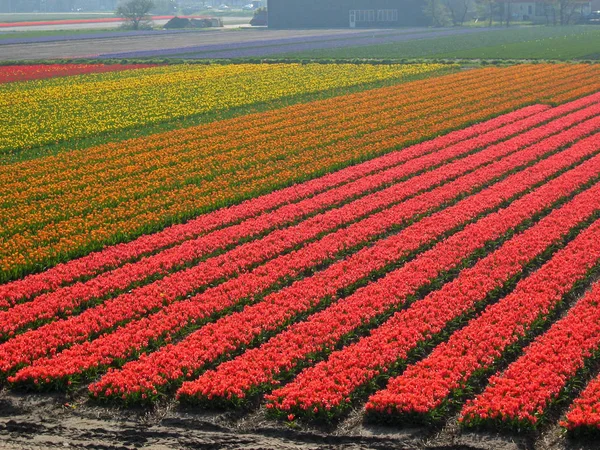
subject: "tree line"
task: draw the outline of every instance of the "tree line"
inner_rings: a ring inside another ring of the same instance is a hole
[[[431,20],[432,25],[437,27],[462,26],[465,22],[473,20],[487,22],[490,27],[496,22],[508,26],[513,20],[515,3],[521,3],[511,0],[425,0],[424,12]],[[531,3],[535,5],[532,9],[531,13],[527,14],[531,19],[535,16],[544,18],[547,25],[567,25],[575,22],[582,15],[583,5],[587,5],[588,1],[576,0],[544,0]]]

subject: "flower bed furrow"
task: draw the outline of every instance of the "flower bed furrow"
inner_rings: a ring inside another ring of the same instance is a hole
[[[173,311],[167,309],[161,313],[173,327],[173,319],[181,327],[187,325],[182,315],[190,319],[206,316],[235,304],[235,300],[239,300],[242,293],[246,296],[256,294],[281,278],[292,277],[301,271],[324,262],[334,255],[369,239],[410,217],[441,205],[462,193],[467,193],[516,168],[530,163],[546,153],[588,133],[596,127],[592,119],[558,136],[547,139],[529,149],[493,163],[455,181],[388,209],[283,257],[257,269],[252,273],[230,281],[224,285],[200,294],[179,306],[173,306]],[[69,343],[77,342],[110,327],[173,301],[177,292],[176,287],[164,282],[170,292],[150,291],[154,295],[121,297],[107,302],[76,317],[45,326],[12,339],[0,348],[0,359],[4,371],[10,370],[17,365],[28,362]],[[510,149],[517,151],[525,141],[536,141],[535,135],[523,140],[517,138],[507,141],[421,176],[417,180],[428,182],[444,179],[447,173],[454,174],[465,168],[476,167],[487,159],[492,160]],[[147,338],[154,325],[143,324],[141,334],[138,327],[133,336],[108,345],[113,352],[108,354],[106,348],[101,346],[104,361],[128,344],[133,344],[129,348],[143,336]],[[404,189],[420,189],[419,184],[412,181],[392,186],[392,193],[396,195]],[[174,275],[182,279],[179,291],[190,287],[182,282],[198,282],[199,274],[194,271],[195,276]],[[590,114],[587,108],[572,114],[581,118]],[[571,115],[557,120],[554,124],[560,124],[562,120],[573,123]],[[158,323],[163,327],[165,320],[149,319],[150,324]],[[538,133],[543,137],[547,132],[545,125]],[[82,363],[79,355],[79,364],[82,369],[89,366]],[[130,299],[123,303],[122,298]]]
[[[570,110],[570,106],[564,109],[557,109],[551,114],[535,114],[536,120],[520,120],[470,139],[463,143],[452,145],[448,148],[422,156],[418,156],[427,146],[407,149],[406,154],[415,155],[415,159],[409,161],[402,165],[392,167],[314,196],[296,203],[285,205],[276,210],[245,221],[227,228],[221,229],[171,248],[134,264],[127,264],[119,269],[101,275],[85,283],[81,283],[40,296],[36,301],[48,304],[53,297],[59,297],[62,303],[76,297],[83,300],[100,296],[117,289],[123,289],[135,282],[156,274],[165,274],[173,270],[176,265],[185,264],[208,253],[235,243],[245,237],[247,238],[300,219],[305,216],[382,186],[412,174],[422,171],[456,157],[504,138]],[[453,137],[447,141],[441,136],[436,143],[442,148],[447,147],[447,142],[452,142]],[[374,202],[370,205],[372,210],[385,206]],[[6,301],[2,306],[9,307],[13,302]],[[356,210],[356,215],[368,212],[368,208],[363,212]],[[330,227],[339,225],[342,223],[331,223]],[[324,226],[321,231],[326,231],[328,227]],[[11,290],[13,296],[19,295]],[[344,220],[353,220],[350,216]],[[523,114],[515,114],[515,118]],[[369,203],[372,199],[364,199]],[[397,160],[407,159],[398,157]]]
[[[497,290],[520,273],[524,267],[540,256],[546,249],[559,242],[568,232],[600,209],[600,184],[578,195],[564,206],[553,211],[530,228],[510,240],[475,264],[472,268],[465,269],[452,281],[413,304],[407,309],[398,312],[368,335],[353,344],[331,354],[327,360],[303,371],[290,383],[268,396],[271,408],[276,408],[280,413],[330,418],[343,412],[350,407],[353,394],[407,358],[411,352],[445,329],[450,323],[471,311]],[[572,187],[600,174],[600,157],[596,157],[536,190],[532,197],[544,200],[543,194],[554,189],[561,195],[567,195]],[[228,387],[222,390],[227,393],[232,389]]]
[[[501,358],[509,346],[516,345],[535,326],[544,323],[566,294],[585,281],[589,273],[600,262],[600,221],[596,221],[534,274],[518,283],[514,291],[495,304],[490,306],[477,318],[473,320],[464,328],[454,333],[446,343],[441,344],[425,359],[411,366],[399,377],[391,379],[385,389],[371,396],[366,406],[368,413],[391,416],[431,418],[437,416],[443,409],[450,395],[468,386],[469,379],[479,373],[484,373]]]
[[[567,315],[556,323],[544,334],[538,338],[524,350],[524,354],[502,373],[491,377],[488,386],[483,393],[467,403],[462,411],[461,420],[466,425],[479,425],[485,423],[507,425],[519,429],[535,428],[543,418],[548,408],[558,397],[567,384],[585,364],[600,348],[600,283],[596,283],[592,289],[570,309]]]
[[[564,155],[557,155],[512,176],[440,212],[427,217],[396,235],[379,242],[375,246],[364,249],[312,277],[295,282],[290,287],[269,295],[261,302],[245,308],[242,312],[232,314],[202,328],[176,345],[170,345],[149,356],[127,364],[122,370],[109,373],[99,382],[91,387],[92,391],[99,395],[108,391],[112,393],[112,384],[116,385],[139,398],[142,391],[152,393],[155,389],[184,376],[190,376],[208,362],[236,349],[240,345],[251,343],[260,333],[276,330],[302,313],[310,311],[328,298],[335,297],[340,289],[358,281],[373,271],[384,267],[412,249],[416,249],[440,235],[474,218],[527,188],[532,186],[559,170],[561,161],[565,161]],[[128,387],[121,386],[124,382]]]
[[[222,364],[215,370],[206,373],[196,380],[184,384],[178,392],[179,396],[190,401],[200,401],[222,400],[236,402],[251,392],[267,390],[277,384],[279,375],[291,371],[306,360],[333,348],[338,341],[363,325],[371,322],[391,308],[397,308],[404,305],[407,298],[440,274],[449,271],[475,251],[484,247],[487,242],[500,238],[505,233],[544,209],[565,195],[569,195],[591,177],[597,176],[600,169],[599,158],[594,161],[596,166],[588,169],[587,177],[582,177],[581,172],[565,177],[570,181],[565,183],[561,177],[548,183],[534,192],[512,203],[509,207],[486,217],[457,233],[379,282],[359,290],[353,295],[293,326],[256,349],[250,350],[233,360]],[[592,144],[584,141],[583,148],[594,148]]]

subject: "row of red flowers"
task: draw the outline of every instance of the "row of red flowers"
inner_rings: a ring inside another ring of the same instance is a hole
[[[510,346],[519,342],[532,328],[545,322],[567,293],[587,278],[589,273],[600,262],[600,221],[596,221],[536,272],[518,283],[514,291],[497,303],[489,307],[477,318],[473,320],[464,328],[453,334],[448,341],[440,345],[426,358],[411,366],[399,377],[391,379],[385,389],[371,396],[366,406],[368,412],[381,414],[431,416],[443,408],[450,395],[466,388],[471,377],[484,373],[501,357]],[[486,419],[488,415],[482,411],[481,418]],[[596,148],[600,147],[597,139]]]
[[[406,359],[411,352],[440,332],[454,320],[469,313],[495,291],[521,272],[525,266],[538,257],[548,248],[557,243],[572,229],[600,209],[600,184],[580,194],[564,206],[554,210],[532,227],[508,241],[501,247],[478,262],[471,268],[463,270],[456,279],[402,311],[398,312],[369,335],[356,343],[331,354],[328,360],[302,372],[295,380],[272,394],[270,407],[284,412],[313,416],[317,414],[327,417],[341,412],[351,405],[351,398],[358,389],[366,386],[380,375],[388,373],[397,363]],[[514,203],[506,210],[496,214],[496,220],[509,213],[527,215],[551,204],[562,196],[567,196],[592,178],[600,176],[600,155],[564,174]],[[466,229],[476,240],[480,240],[493,215]],[[239,386],[239,382],[228,379],[235,386]],[[222,372],[223,364],[217,371]]]
[[[513,169],[516,165],[536,158],[530,155],[529,159],[521,157],[488,166],[467,176],[384,210],[368,218],[327,236],[301,249],[279,257],[262,266],[189,299],[166,308],[148,319],[133,323],[107,336],[81,346],[66,351],[58,358],[77,363],[53,361],[52,365],[62,376],[73,373],[79,373],[85,369],[110,362],[113,358],[123,358],[134,349],[138,351],[152,339],[158,339],[166,333],[173,333],[195,321],[231,307],[246,297],[255,296],[280,279],[292,278],[302,271],[323,263],[347,249],[369,241],[392,227],[398,226],[415,215],[440,206],[460,194],[470,192],[476,185],[483,185],[498,176]],[[4,371],[12,369],[15,365],[29,362],[49,352],[54,353],[57,349],[101,330],[99,323],[106,328],[111,323],[121,322],[132,314],[143,309],[150,310],[149,302],[166,302],[170,299],[166,295],[161,298],[148,297],[140,307],[141,299],[127,303],[125,309],[116,300],[114,308],[110,308],[111,302],[70,319],[55,323],[16,337],[0,347],[0,360]],[[494,160],[518,149],[529,140],[534,141],[539,138],[532,134],[524,143],[520,136],[444,166],[365,198],[366,205],[379,207],[392,203],[390,199],[397,201]],[[559,120],[571,123],[574,117],[568,116]],[[588,114],[586,109],[572,115]],[[36,365],[44,365],[45,361],[41,361]],[[47,366],[45,374],[49,375]]]
[[[368,139],[363,140],[365,141],[357,144],[358,145],[364,145],[368,141],[373,141],[374,151],[376,153],[380,153],[382,146],[393,146],[393,142],[397,140],[397,136],[403,135],[401,130],[395,136],[393,126],[392,129],[386,129],[384,135],[380,129],[378,132],[367,133]],[[419,115],[427,113],[428,109],[434,109],[439,108],[439,105],[437,101],[431,101],[427,107],[427,105],[423,106],[419,105],[415,106],[415,114]],[[372,124],[367,128],[377,130],[377,128],[372,128],[376,125],[381,127],[381,124]],[[396,111],[390,112],[390,117],[397,117]],[[494,101],[498,101],[495,99],[488,99],[491,105]],[[401,115],[405,120],[405,114]],[[219,136],[218,140],[223,141]],[[379,150],[374,148],[378,146]],[[478,92],[476,88],[474,92]],[[388,104],[387,100],[384,104]],[[54,186],[53,187],[53,191],[55,191]]]
[[[248,266],[255,262],[265,252],[272,255],[278,247],[294,245],[303,237],[300,226],[273,233],[262,241],[256,241],[237,248],[233,251],[215,258],[186,271],[178,273],[155,284],[143,287],[131,293],[123,295],[68,321],[63,320],[54,325],[46,325],[37,332],[26,333],[10,341],[0,349],[3,371],[73,342],[74,336],[78,342],[90,335],[173,301],[179,298],[195,286],[227,275],[227,268],[232,272],[240,269],[234,265],[243,262]],[[442,198],[437,191],[429,195],[432,199],[428,204],[418,200],[412,201],[415,206],[411,209],[409,204],[399,206],[356,224],[311,245],[298,252],[287,255],[285,265],[280,259],[273,262],[279,270],[273,272],[272,264],[263,268],[261,276],[264,290],[265,275],[270,285],[282,276],[292,276],[302,270],[322,262],[336,253],[365,241],[417,213],[422,212],[458,195],[452,186],[445,189],[446,195]],[[357,202],[357,210],[383,207],[433,185],[477,167],[518,148],[530,141],[534,141],[540,137],[528,132],[529,138],[511,139],[465,159],[424,174],[414,180],[396,185]],[[588,108],[560,119],[556,124],[567,125],[590,113]],[[50,296],[40,296],[33,301],[8,310],[5,314],[23,310],[34,305],[49,306],[39,301]],[[204,305],[231,305],[231,295],[222,295]],[[467,179],[462,185],[463,192],[473,188]],[[542,135],[550,133],[547,126],[537,132]],[[307,229],[318,235],[319,226]],[[181,309],[176,307],[176,315],[181,318]],[[348,214],[352,214],[352,205],[347,205]],[[65,299],[55,296],[59,302],[66,303]],[[206,298],[211,293],[204,293],[199,298]],[[265,246],[264,241],[273,243],[271,247]],[[258,286],[245,282],[244,286]],[[448,152],[457,152],[448,147]],[[19,357],[14,359],[15,350]],[[476,141],[468,141],[469,146]],[[334,217],[345,217],[339,214]],[[224,296],[229,302],[223,301]]]
[[[221,365],[214,371],[208,372],[195,381],[184,384],[179,392],[180,396],[211,400],[220,397],[227,399],[244,397],[248,391],[255,391],[263,386],[271,386],[277,383],[277,375],[292,370],[297,364],[334,347],[339,340],[353,332],[358,327],[374,320],[392,307],[403,305],[408,297],[437,276],[455,267],[472,253],[484,247],[485,243],[499,238],[511,229],[542,210],[562,195],[568,193],[585,181],[578,173],[566,192],[558,190],[556,184],[551,182],[541,188],[547,196],[530,194],[512,203],[510,207],[488,216],[449,238],[380,282],[377,288],[366,288],[308,319],[295,325],[256,349],[245,352],[242,356]],[[561,155],[561,163],[569,157]],[[591,176],[597,175],[598,171],[592,171]]]
[[[589,433],[596,435],[600,432],[600,376],[598,376],[591,381],[578,398],[574,401],[566,415],[566,419],[560,423],[570,431]],[[593,317],[597,317],[597,311],[599,308],[597,295],[590,305],[595,309]],[[595,318],[594,329],[596,329],[600,320]],[[598,351],[598,346],[596,346],[595,351]]]
[[[130,287],[144,280],[168,274],[174,270],[196,263],[203,256],[244,239],[261,234],[274,227],[282,227],[309,214],[319,211],[430,168],[507,137],[569,110],[572,106],[568,105],[564,108],[556,108],[513,123],[437,152],[427,154],[412,160],[296,203],[284,206],[274,211],[188,241],[135,263],[130,263],[85,282],[77,283],[37,297],[32,301],[20,304],[0,314],[0,334],[6,335],[28,324],[43,319],[49,320],[59,314],[66,315],[90,301]],[[215,263],[221,272],[195,276],[203,270],[203,264],[136,290],[119,300],[133,302],[135,297],[160,293],[171,298],[167,291],[176,287],[179,296],[201,287],[200,282],[179,288],[180,279],[189,284],[189,278],[193,277],[206,283],[212,280],[230,276],[237,271],[298,245],[323,233],[357,220],[362,216],[399,201],[406,196],[445,180],[437,179],[426,184],[416,181],[407,188],[403,185],[397,185],[318,215],[286,229],[279,229],[259,240],[245,244],[219,257],[208,260],[205,264]],[[227,267],[234,260],[239,264],[234,267]]]
[[[170,382],[191,376],[205,364],[234,350],[241,345],[247,345],[264,333],[275,331],[302,313],[309,312],[315,307],[337,297],[339,290],[352,284],[400,259],[405,255],[486,211],[495,208],[504,201],[543,180],[563,167],[560,161],[566,161],[565,155],[553,159],[550,167],[535,167],[508,177],[503,181],[444,210],[428,217],[397,234],[377,243],[372,247],[365,249],[313,276],[296,282],[290,287],[269,295],[261,302],[204,327],[176,345],[169,345],[155,353],[128,364],[120,371],[112,371],[90,388],[98,395],[123,396],[129,400],[138,400],[156,391]],[[491,175],[492,179],[548,152],[553,147],[547,142],[537,145],[534,150],[517,154],[507,162],[502,161],[461,179],[457,183],[467,182],[470,187],[488,183]],[[582,127],[570,135],[571,140],[590,132],[593,128],[586,130]],[[570,141],[565,141],[556,140],[555,144],[562,145]],[[75,360],[67,365],[77,365],[79,361]]]
[[[517,120],[547,109],[544,105],[535,105],[447,135],[332,173],[319,178],[256,198],[234,206],[203,215],[187,223],[170,227],[158,233],[143,236],[129,243],[112,246],[82,258],[65,263],[43,272],[0,286],[0,307],[7,307],[20,300],[27,299],[42,292],[52,290],[81,278],[95,275],[141,257],[212,231],[241,221],[289,203],[293,203],[332,188],[358,179],[364,176],[405,162],[409,160],[492,130]],[[439,93],[436,88],[429,99],[429,92],[415,104],[415,114],[423,114],[423,102],[436,100]],[[314,111],[308,107],[308,123],[313,123],[318,117],[331,112],[327,109]],[[186,133],[180,137],[184,140],[194,139],[195,133]],[[265,114],[267,120],[277,122],[273,126],[283,126],[269,114]],[[164,143],[158,137],[153,144],[159,146]],[[443,80],[438,89],[449,89]],[[594,98],[587,99],[580,102],[592,103]],[[26,184],[22,189],[29,189],[31,184]],[[176,144],[171,136],[170,145]],[[304,119],[297,116],[296,121]]]
[[[132,64],[124,65],[84,64],[38,64],[36,65],[12,65],[0,66],[0,84],[14,82],[50,78],[62,76],[70,76],[94,73],[101,73],[155,67],[155,64]]]
[[[374,134],[376,134],[380,137],[382,136],[377,133]],[[368,133],[369,137],[372,133]],[[385,142],[385,139],[384,140]]]
[[[569,381],[584,367],[585,363],[600,347],[600,283],[596,283],[595,287],[589,292],[568,312],[567,316],[555,323],[548,332],[541,336],[525,349],[524,354],[502,374],[492,376],[486,390],[473,401],[468,402],[462,410],[462,421],[471,425],[476,425],[482,422],[499,422],[523,428],[535,426],[544,415],[548,408],[558,397]],[[600,191],[596,196],[596,200],[600,198]]]

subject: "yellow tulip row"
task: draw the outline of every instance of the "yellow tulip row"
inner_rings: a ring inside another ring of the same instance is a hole
[[[7,152],[149,124],[297,95],[391,79],[397,79],[440,70],[444,66],[433,64],[405,65],[291,64],[247,65],[176,65],[124,71],[0,85],[0,122],[4,126],[0,137],[0,153]]]

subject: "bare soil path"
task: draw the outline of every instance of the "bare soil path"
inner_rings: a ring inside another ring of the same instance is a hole
[[[371,449],[426,450],[598,450],[598,443],[574,443],[567,441],[558,429],[549,429],[539,436],[520,437],[497,433],[462,433],[452,418],[444,428],[432,429],[421,427],[413,428],[369,425],[364,422],[362,412],[358,409],[336,426],[326,429],[307,428],[302,425],[291,426],[267,418],[262,406],[247,412],[190,410],[181,409],[173,402],[164,404],[149,411],[101,406],[89,401],[84,388],[74,395],[17,393],[7,390],[0,392],[0,449],[41,449],[64,448],[125,449],[267,449],[279,450],[298,449],[349,449],[354,450]]]

